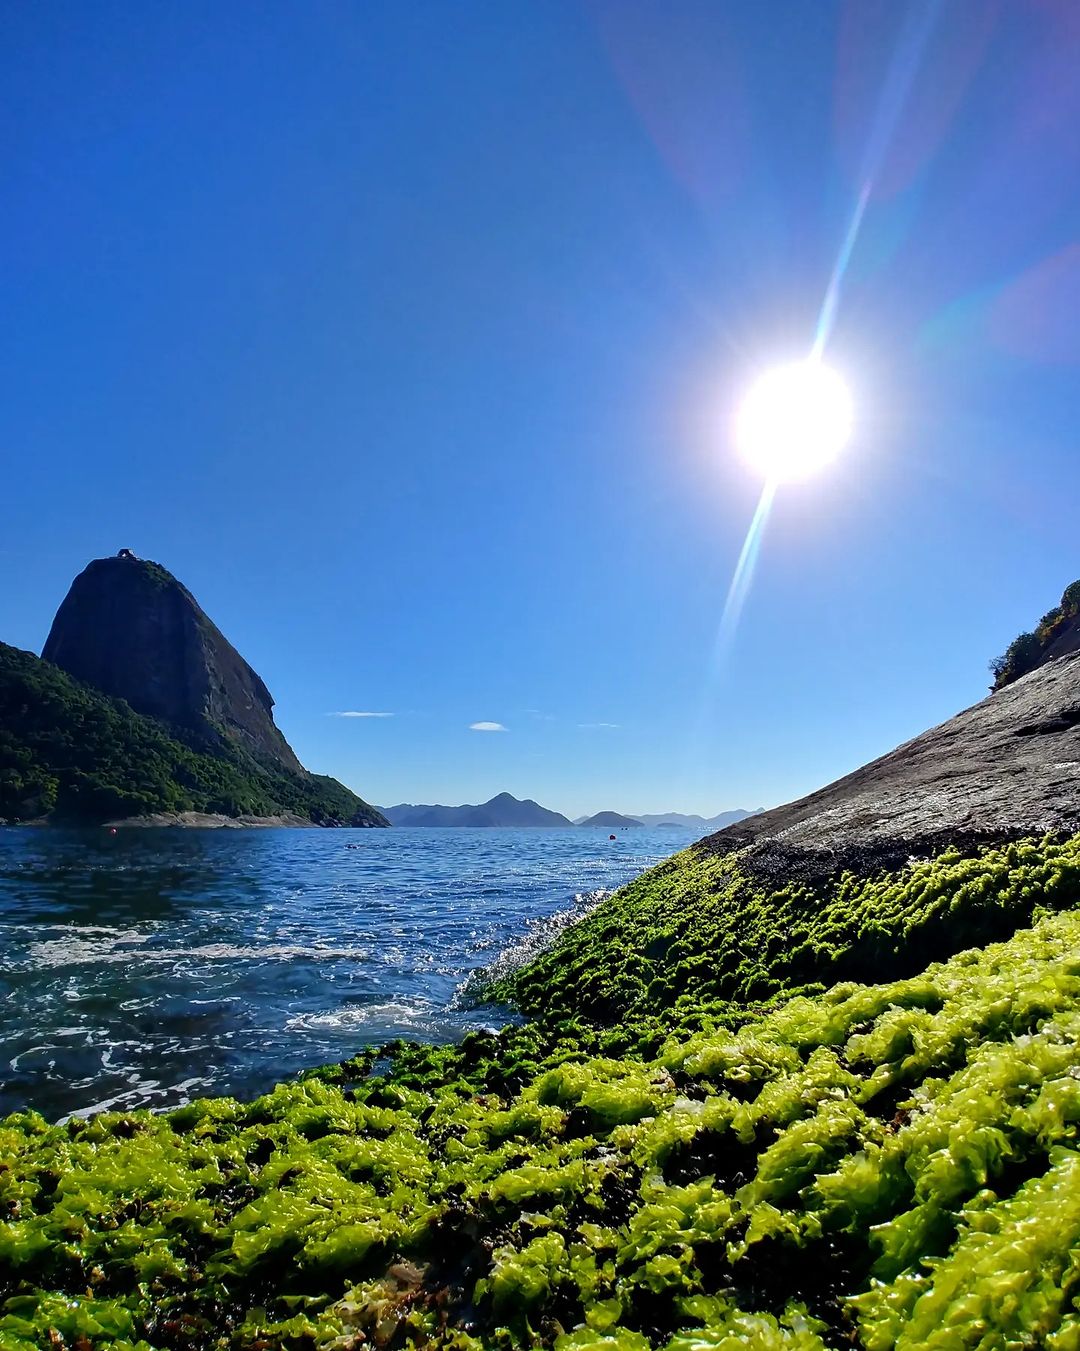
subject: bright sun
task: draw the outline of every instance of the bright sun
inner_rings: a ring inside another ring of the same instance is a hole
[[[833,461],[844,447],[852,430],[853,408],[850,392],[841,376],[815,358],[771,369],[760,376],[750,389],[739,409],[736,426],[737,445],[744,459],[771,482],[789,481],[809,477]]]

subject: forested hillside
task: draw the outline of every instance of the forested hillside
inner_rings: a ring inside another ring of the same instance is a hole
[[[198,812],[261,816],[290,812],[322,824],[349,822],[373,812],[360,799],[332,779],[293,774],[263,766],[237,748],[225,745],[214,755],[187,744],[156,719],[133,712],[126,703],[101,694],[31,654],[0,643],[0,820],[15,822],[48,816],[59,822],[91,822],[157,813]]]

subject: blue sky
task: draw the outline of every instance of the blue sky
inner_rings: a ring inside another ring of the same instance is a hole
[[[1075,519],[1080,413],[1080,12],[1072,1],[1036,3],[599,3],[58,3],[6,7],[0,56],[3,107],[0,638],[38,651],[70,579],[89,559],[127,546],[172,568],[269,683],[282,727],[307,764],[340,777],[374,802],[482,800],[504,789],[570,812],[767,806],[815,788],[982,696],[988,661],[1080,575]],[[869,190],[827,352],[854,389],[857,431],[844,459],[820,478],[780,490],[735,638],[716,651],[723,602],[760,487],[731,449],[731,410],[757,369],[807,351],[855,201]]]

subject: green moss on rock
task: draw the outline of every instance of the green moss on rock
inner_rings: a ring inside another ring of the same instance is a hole
[[[488,993],[545,1022],[577,1016],[600,1026],[626,1025],[668,1010],[679,1016],[726,1001],[742,1005],[821,988],[840,979],[875,980],[908,974],[962,949],[1005,937],[1029,921],[1039,907],[1070,907],[1080,902],[1080,843],[1070,840],[1020,841],[966,855],[955,848],[897,871],[880,871],[868,877],[851,872],[807,883],[764,881],[743,870],[738,855],[717,853],[705,842],[671,858],[603,902],[530,966],[492,984]]]

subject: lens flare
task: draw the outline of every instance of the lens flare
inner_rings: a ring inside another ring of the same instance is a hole
[[[772,484],[806,478],[820,471],[836,458],[850,437],[853,423],[853,407],[850,393],[841,376],[815,358],[772,369],[759,377],[744,399],[737,417],[736,441],[743,458]]]

